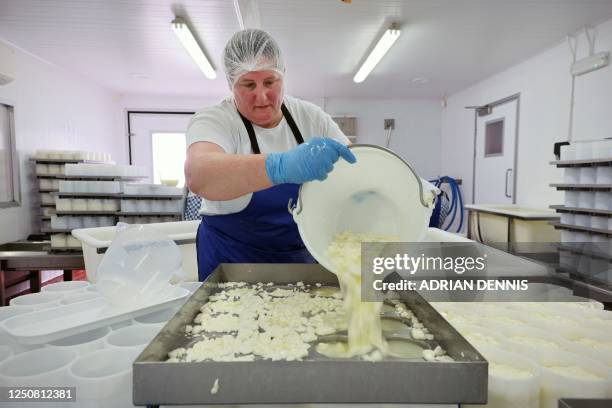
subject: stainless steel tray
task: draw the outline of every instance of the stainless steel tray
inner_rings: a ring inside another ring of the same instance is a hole
[[[165,362],[168,352],[185,345],[190,341],[184,334],[185,325],[190,324],[219,282],[241,281],[250,283],[273,282],[278,286],[301,281],[305,283],[338,286],[336,277],[321,266],[313,264],[222,264],[191,297],[138,357],[134,364],[133,375],[133,400],[135,405],[210,404],[315,403],[485,403],[487,399],[488,362],[416,292],[400,292],[399,297],[435,336],[435,340],[456,362],[429,362],[419,359],[388,358],[378,362],[370,362],[359,359],[332,359],[313,353],[303,361],[278,361],[258,360],[250,362]],[[210,393],[217,378],[219,385],[217,393]]]

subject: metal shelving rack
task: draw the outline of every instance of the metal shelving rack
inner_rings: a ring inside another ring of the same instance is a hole
[[[568,273],[570,278],[594,293],[600,290],[612,291],[612,193],[607,209],[598,208],[594,206],[585,206],[567,205],[567,200],[565,205],[551,205],[550,207],[562,216],[561,222],[550,222],[556,229],[585,234],[589,234],[587,242],[572,242],[562,237],[562,242],[558,247],[560,262],[559,272]],[[597,168],[606,167],[612,173],[612,158],[606,158],[575,160],[561,160],[551,161],[550,164],[563,169],[591,167]],[[560,191],[569,192],[574,191],[593,193],[598,192],[612,192],[612,191],[612,184],[602,183],[551,183],[550,186]],[[582,225],[576,225],[575,221],[571,223],[563,222],[563,214],[569,214],[592,217],[608,217],[608,228],[604,228]]]
[[[67,164],[72,164],[90,162],[83,159],[55,159],[47,158],[33,157],[29,159],[34,165],[34,173],[37,186],[36,185],[37,190],[35,191],[39,196],[39,204],[40,210],[38,214],[40,233],[48,234],[50,235],[54,233],[50,226],[51,215],[55,207],[55,203],[45,202],[43,194],[47,194],[51,195],[59,191],[59,187],[49,188],[40,188],[41,180],[60,180],[66,177],[62,175],[43,173],[39,172],[39,165],[55,165],[64,166]],[[47,211],[44,209],[50,209]]]
[[[73,192],[60,192],[58,188],[40,188],[40,180],[52,180],[99,181],[107,181],[128,182],[141,180],[145,177],[133,176],[103,176],[99,175],[77,176],[64,175],[65,170],[60,169],[60,174],[40,174],[35,171],[36,178],[39,183],[38,194],[46,194],[54,198],[79,199],[112,199],[118,201],[118,210],[74,210],[58,211],[55,203],[50,203],[48,199],[43,202],[41,195],[41,213],[39,217],[41,224],[40,232],[52,236],[56,234],[70,234],[73,228],[52,228],[51,223],[52,216],[61,217],[112,217],[111,224],[113,225],[129,216],[132,220],[137,218],[139,223],[147,223],[148,217],[159,217],[170,218],[174,221],[182,219],[182,211],[140,211],[128,212],[122,211],[121,200],[183,200],[183,195],[145,194],[103,193]],[[43,164],[64,166],[68,164],[88,163],[95,164],[108,164],[108,162],[73,159],[63,159],[31,158],[35,165]],[[52,244],[52,251],[64,252],[69,251],[80,251],[82,247],[74,245],[60,246]]]

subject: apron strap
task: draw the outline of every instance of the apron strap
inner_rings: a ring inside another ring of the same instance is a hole
[[[281,110],[291,130],[298,145],[304,143],[304,140],[301,133],[289,111],[283,102],[281,106]],[[237,110],[238,113],[247,131],[251,145],[252,150],[254,154],[261,154],[259,147],[254,129],[251,122],[247,119]]]
[[[294,136],[298,144],[298,145],[304,143],[304,140],[299,129],[296,124],[293,118],[285,104],[283,103],[281,107],[282,112],[288,124],[291,129]]]

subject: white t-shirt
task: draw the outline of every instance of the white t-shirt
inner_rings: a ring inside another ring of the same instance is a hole
[[[217,105],[205,108],[195,114],[188,125],[187,134],[187,146],[200,141],[212,142],[220,146],[227,154],[252,154],[251,145],[247,131],[230,96]],[[311,103],[286,95],[283,99],[305,142],[314,137],[329,137],[347,145],[349,141],[329,115],[317,106]],[[280,122],[275,128],[263,128],[253,124],[253,126],[261,153],[269,153],[282,152],[289,150],[297,145],[295,138],[284,116]],[[253,195],[249,193],[235,199],[224,201],[213,201],[202,198],[201,213],[210,215],[235,213],[245,209]]]

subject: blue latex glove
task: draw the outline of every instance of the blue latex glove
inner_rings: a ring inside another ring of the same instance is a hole
[[[308,181],[317,180],[323,180],[327,178],[327,174],[332,171],[334,163],[341,157],[350,163],[355,163],[356,159],[352,152],[344,145],[330,138],[316,137],[286,152],[268,154],[265,164],[267,173],[269,178],[273,184],[291,183],[300,184]]]

